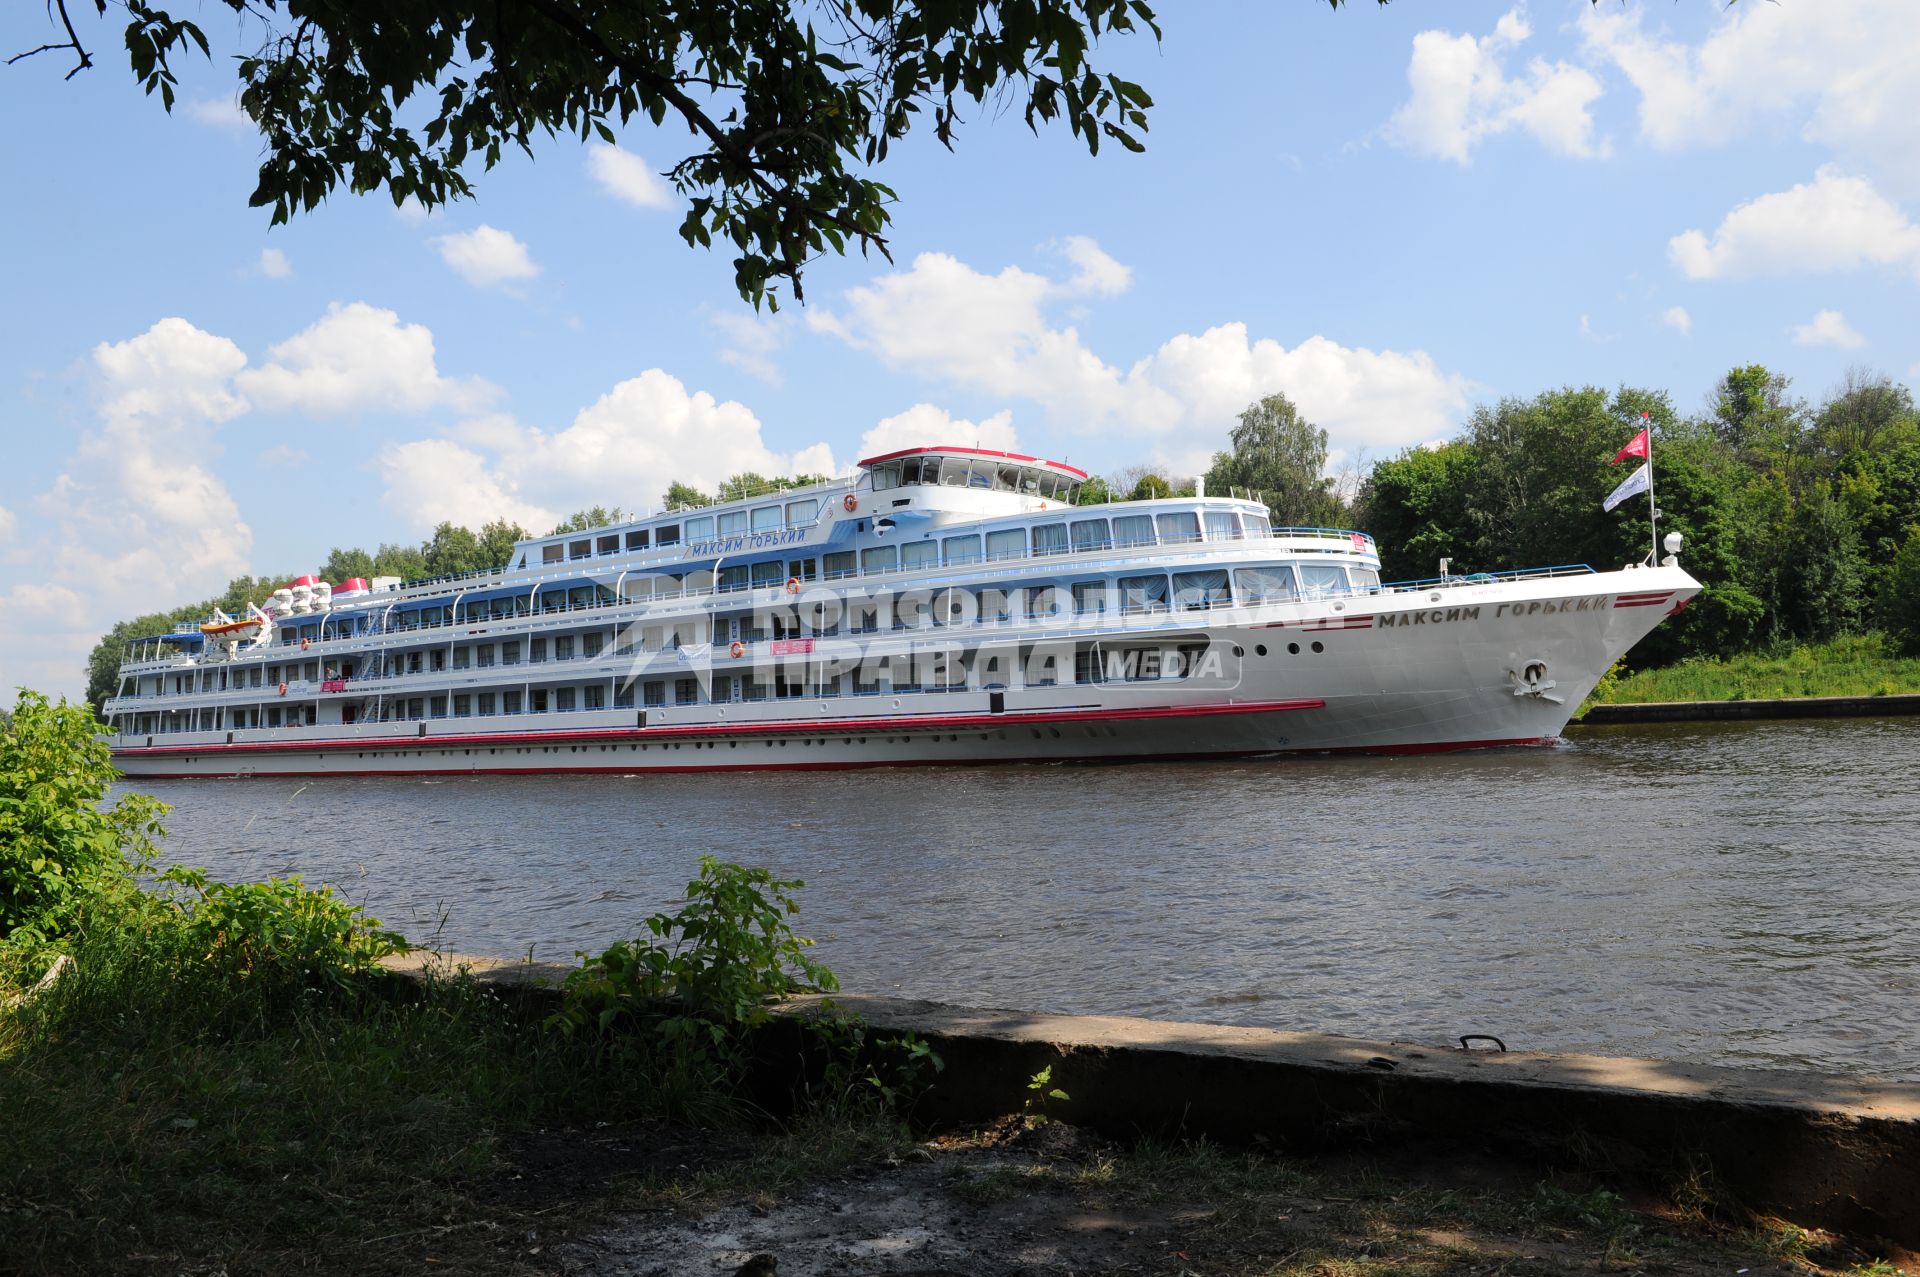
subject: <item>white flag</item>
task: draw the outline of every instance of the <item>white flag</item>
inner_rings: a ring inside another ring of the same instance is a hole
[[[1621,483],[1603,503],[1603,510],[1611,511],[1628,497],[1647,491],[1649,484],[1649,466],[1644,464]]]

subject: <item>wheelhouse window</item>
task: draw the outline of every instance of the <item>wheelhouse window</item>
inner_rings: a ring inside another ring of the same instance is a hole
[[[1251,604],[1294,600],[1296,593],[1295,577],[1292,567],[1280,566],[1245,568],[1234,571],[1235,583],[1242,601]]]
[[[1154,523],[1152,517],[1147,515],[1116,516],[1112,521],[1113,543],[1121,547],[1155,544]]]
[[[930,539],[921,541],[904,543],[899,547],[901,557],[900,561],[902,569],[913,569],[939,566],[939,544],[935,541]]]
[[[898,549],[894,546],[882,546],[865,549],[861,552],[863,571],[868,574],[893,571],[898,567]]]
[[[1232,600],[1226,569],[1174,573],[1172,577],[1172,587],[1176,608],[1180,610],[1205,610],[1209,608],[1231,606]]]
[[[902,484],[902,462],[895,461],[878,464],[870,468],[872,490],[876,492],[890,490]],[[917,465],[917,459],[910,459],[909,464]],[[906,480],[912,482],[918,480]]]
[[[1156,516],[1157,528],[1161,542],[1174,544],[1196,542],[1200,539],[1199,520],[1193,511],[1174,511],[1161,513]]]
[[[783,507],[778,504],[753,508],[751,512],[751,530],[755,532],[776,531],[783,527]]]
[[[1024,556],[1026,549],[1026,533],[1024,528],[1014,528],[991,531],[986,534],[986,547],[987,557],[994,560],[1020,558]]]
[[[1353,586],[1357,590],[1364,590],[1370,592],[1375,592],[1379,591],[1381,584],[1378,572],[1372,569],[1354,567],[1350,567],[1349,572]]]
[[[1031,529],[1033,554],[1037,556],[1065,553],[1069,547],[1069,536],[1067,526],[1064,521],[1035,524]]]
[[[1243,515],[1247,536],[1271,536],[1272,529],[1269,517],[1264,514],[1247,514]]]
[[[970,465],[964,458],[944,458],[939,475],[939,481],[942,486],[969,487]]]
[[[1239,539],[1240,533],[1238,521],[1234,511],[1205,511],[1206,536],[1208,540],[1219,541]]]
[[[981,540],[977,533],[945,538],[942,542],[945,562],[949,565],[976,562],[981,560]]]

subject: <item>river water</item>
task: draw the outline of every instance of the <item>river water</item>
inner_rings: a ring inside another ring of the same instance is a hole
[[[1920,719],[1582,728],[1560,748],[1408,758],[1337,757],[1204,763],[601,777],[147,783],[173,807],[167,853],[231,879],[293,873],[332,884],[411,937],[463,952],[562,959],[636,933],[644,915],[674,903],[704,852],[806,880],[799,926],[848,989],[1006,1008],[1137,1015],[1442,1042],[1472,1031],[1497,1034],[1515,1047],[1920,1077]]]

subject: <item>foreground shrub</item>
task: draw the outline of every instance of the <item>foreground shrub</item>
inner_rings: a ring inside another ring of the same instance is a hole
[[[0,938],[21,949],[45,943],[69,930],[87,900],[132,888],[134,872],[152,862],[165,806],[147,795],[126,794],[106,809],[99,806],[117,775],[93,717],[83,707],[51,702],[40,694],[22,688],[10,717],[0,731]]]

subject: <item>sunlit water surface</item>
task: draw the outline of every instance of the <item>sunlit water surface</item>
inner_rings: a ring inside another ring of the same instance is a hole
[[[173,807],[168,854],[231,878],[286,874],[332,883],[411,936],[462,952],[564,958],[634,933],[640,918],[673,902],[705,852],[806,880],[801,927],[850,990],[1041,1010],[1142,1015],[1443,1042],[1465,1032],[1494,1032],[1513,1046],[1920,1077],[1920,719],[1586,729],[1558,749],[1396,759],[1351,757],[1210,763],[598,777],[147,783]]]

